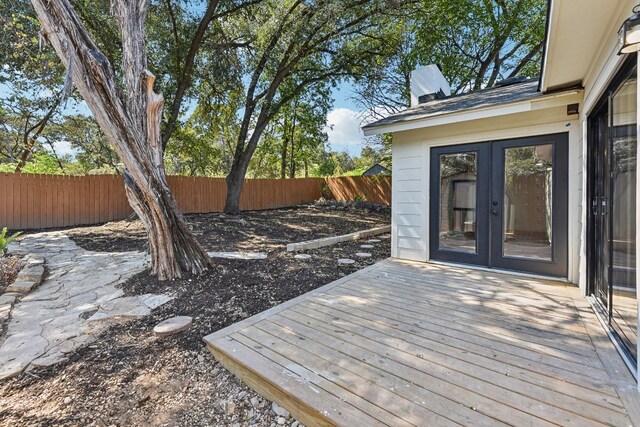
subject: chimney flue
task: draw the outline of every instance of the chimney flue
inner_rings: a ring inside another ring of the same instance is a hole
[[[451,94],[451,88],[437,65],[433,64],[414,70],[411,74],[410,80],[411,102],[411,107],[430,101],[443,98]]]

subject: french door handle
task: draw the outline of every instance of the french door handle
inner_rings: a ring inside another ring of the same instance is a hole
[[[495,216],[499,216],[499,212],[500,213],[498,209],[492,209],[491,213]]]
[[[603,216],[607,215],[607,201],[606,197],[602,196],[595,196],[592,202],[592,211],[594,215],[599,215]]]

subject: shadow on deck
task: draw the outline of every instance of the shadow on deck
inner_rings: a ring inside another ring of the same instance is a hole
[[[393,260],[386,260],[205,337],[210,351],[228,369],[262,395],[281,404],[306,425],[374,426],[507,425],[560,425],[569,426],[610,425],[625,426],[640,422],[640,397],[637,386],[587,302],[573,285],[463,268]]]

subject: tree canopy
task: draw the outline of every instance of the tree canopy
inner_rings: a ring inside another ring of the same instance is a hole
[[[155,90],[163,94],[165,102],[161,125],[165,167],[170,174],[224,176],[237,186],[243,177],[260,178],[293,177],[355,173],[378,161],[390,165],[389,136],[374,138],[361,155],[334,152],[328,141],[327,113],[333,108],[335,89],[341,82],[355,88],[352,98],[365,111],[364,120],[396,112],[408,105],[409,73],[418,66],[437,63],[456,93],[491,86],[501,79],[517,75],[536,77],[539,72],[546,12],[544,0],[277,0],[154,0],[149,3],[145,25],[149,68],[156,76]],[[30,4],[16,0],[0,0],[0,23],[7,29],[0,36],[0,162],[3,170],[25,170],[28,163],[56,165],[58,173],[123,173],[123,166],[75,90],[65,94],[65,69],[40,32],[40,25]],[[122,39],[108,1],[70,0],[83,23],[115,70],[115,78],[122,82]],[[28,170],[42,169],[31,164]]]

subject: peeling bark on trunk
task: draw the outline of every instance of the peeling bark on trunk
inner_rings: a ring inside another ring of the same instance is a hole
[[[68,0],[31,0],[42,26],[42,32],[51,43],[66,67],[71,69],[73,82],[88,105],[101,128],[114,148],[125,167],[125,188],[129,203],[146,228],[151,258],[151,270],[161,280],[181,277],[182,272],[201,273],[212,264],[211,260],[192,234],[168,186],[163,165],[163,151],[160,132],[160,124],[163,106],[163,96],[153,92],[154,77],[146,68],[145,31],[146,1],[112,0],[112,10],[122,34],[124,91],[117,85],[111,65],[95,44]]]

